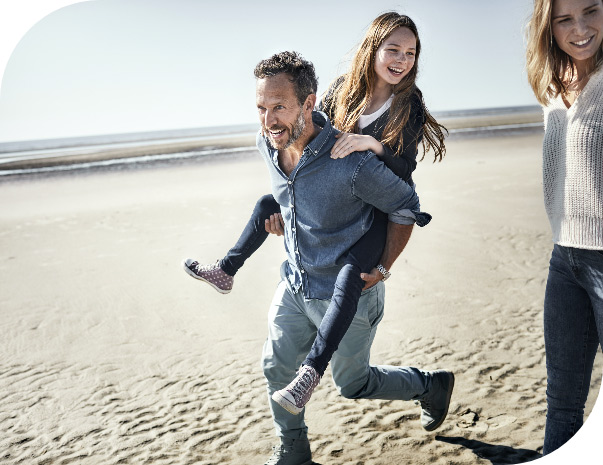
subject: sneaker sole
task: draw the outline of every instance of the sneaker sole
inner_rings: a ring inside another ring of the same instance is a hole
[[[275,391],[272,395],[272,399],[279,405],[290,413],[294,415],[298,415],[303,409],[298,407],[283,396],[278,392],[280,391]]]
[[[450,387],[447,398],[445,411],[440,421],[437,423],[429,427],[424,427],[425,431],[431,432],[435,430],[440,427],[443,423],[447,416],[450,404],[451,398],[455,383],[455,378],[454,373],[450,372]]]
[[[222,294],[227,294],[231,292],[231,290],[224,290],[218,287],[209,281],[197,275],[191,270],[187,267],[186,260],[183,260],[182,264],[185,271],[188,275],[196,279],[208,284],[218,292]]]

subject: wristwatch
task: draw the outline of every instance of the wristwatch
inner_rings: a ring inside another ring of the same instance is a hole
[[[391,275],[391,273],[380,264],[379,263],[376,267],[378,270],[383,276],[382,281],[384,281],[388,279]]]

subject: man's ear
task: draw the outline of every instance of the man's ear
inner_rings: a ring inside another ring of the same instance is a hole
[[[316,94],[310,94],[306,99],[303,106],[305,112],[306,111],[313,111],[316,103],[317,98]]]

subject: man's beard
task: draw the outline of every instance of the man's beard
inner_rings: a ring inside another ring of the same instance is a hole
[[[303,109],[300,109],[298,116],[291,130],[290,138],[280,150],[283,150],[288,148],[300,138],[305,128],[305,121],[303,113]],[[264,131],[267,132],[269,135],[269,131]],[[275,146],[274,142],[272,145]]]
[[[296,121],[292,129],[291,136],[289,140],[283,148],[284,149],[288,148],[300,138],[305,128],[305,121],[303,113],[303,109],[300,109],[300,112]]]

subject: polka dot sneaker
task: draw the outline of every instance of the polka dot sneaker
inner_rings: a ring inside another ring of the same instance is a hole
[[[183,267],[187,274],[210,285],[220,293],[225,294],[229,293],[232,289],[234,277],[227,274],[219,267],[219,259],[216,263],[209,265],[200,265],[197,261],[190,259],[185,259],[183,262]]]
[[[314,390],[319,383],[321,378],[320,374],[312,367],[308,365],[302,365],[299,370],[296,377],[289,385],[282,389],[273,393],[272,399],[290,413],[296,415],[300,413],[310,398]]]

